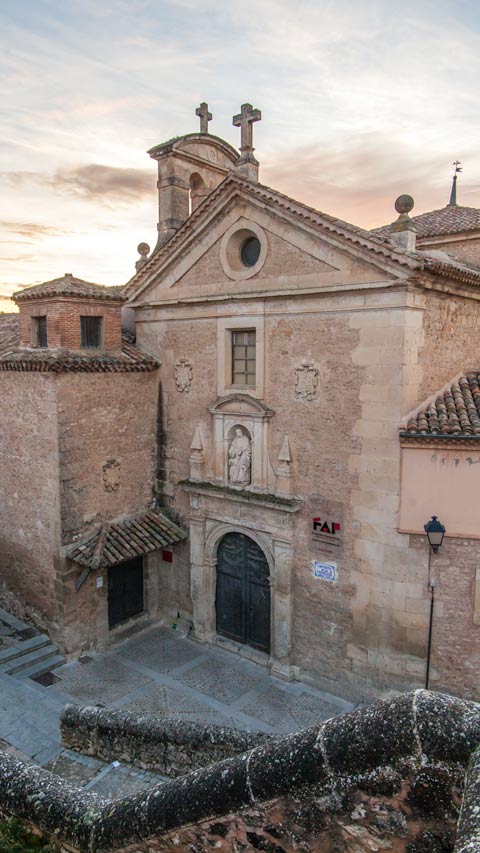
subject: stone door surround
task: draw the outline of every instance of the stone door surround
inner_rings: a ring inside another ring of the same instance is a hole
[[[190,533],[191,561],[191,593],[193,609],[193,638],[202,643],[214,643],[216,639],[216,610],[215,606],[217,550],[222,539],[228,533],[242,533],[254,541],[262,551],[269,566],[271,600],[271,647],[268,666],[276,676],[289,680],[294,679],[292,632],[293,606],[293,572],[294,568],[293,531],[294,515],[301,503],[280,507],[269,501],[257,498],[254,503],[240,495],[210,495],[205,487],[190,482],[186,488],[191,497]]]

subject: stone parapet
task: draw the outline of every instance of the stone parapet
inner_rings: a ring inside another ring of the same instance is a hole
[[[480,849],[480,816],[480,747],[472,754],[465,782],[465,789],[459,818],[457,838],[455,853],[474,853]]]
[[[213,725],[209,726],[177,720],[165,720],[151,716],[140,716],[119,711],[89,706],[66,705],[61,716],[61,733],[63,746],[107,761],[118,760],[173,777],[181,776],[251,749],[270,740],[270,736],[262,733],[250,733]]]
[[[134,795],[109,801],[97,795],[84,793],[45,770],[25,765],[0,751],[0,812],[19,818],[67,843],[73,850],[104,851],[117,849],[143,851],[158,849],[157,840],[166,832],[210,818],[227,815],[280,796],[296,795],[304,786],[322,784],[332,788],[343,779],[351,780],[376,768],[405,764],[405,760],[416,762],[454,761],[465,766],[480,742],[480,710],[478,705],[438,694],[416,691],[327,721],[321,725],[259,745],[245,753]],[[476,849],[469,840],[478,830],[478,815],[474,808],[465,813],[459,853]],[[83,717],[100,720],[104,711],[90,708]],[[82,719],[82,711],[76,719],[74,710],[68,709],[63,716],[72,723]],[[137,719],[139,731],[149,718]],[[475,779],[475,761],[471,773]]]

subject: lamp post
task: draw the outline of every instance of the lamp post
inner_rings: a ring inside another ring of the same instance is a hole
[[[432,516],[431,520],[423,526],[428,539],[430,547],[429,551],[428,574],[428,585],[431,595],[430,607],[429,630],[427,652],[427,657],[425,683],[425,690],[429,688],[430,663],[431,655],[432,634],[434,605],[434,599],[435,581],[431,579],[431,553],[437,554],[439,549],[442,544],[446,529],[436,516]]]

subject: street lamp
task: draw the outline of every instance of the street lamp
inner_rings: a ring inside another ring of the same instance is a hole
[[[428,585],[431,597],[430,602],[429,631],[428,638],[426,667],[425,684],[425,689],[429,689],[430,666],[431,654],[434,605],[434,600],[435,582],[431,577],[431,552],[437,554],[439,549],[442,544],[446,530],[443,524],[438,520],[437,516],[432,516],[431,520],[423,526],[426,533],[431,549],[429,552],[428,571]]]
[[[432,516],[431,520],[423,526],[425,531],[430,545],[434,553],[436,554],[442,544],[446,530],[443,524],[438,520],[437,516]]]

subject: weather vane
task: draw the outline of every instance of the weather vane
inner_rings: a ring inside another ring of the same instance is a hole
[[[451,190],[450,199],[448,206],[457,206],[456,187],[458,173],[462,172],[461,162],[457,160],[452,163],[454,167],[454,171]]]

